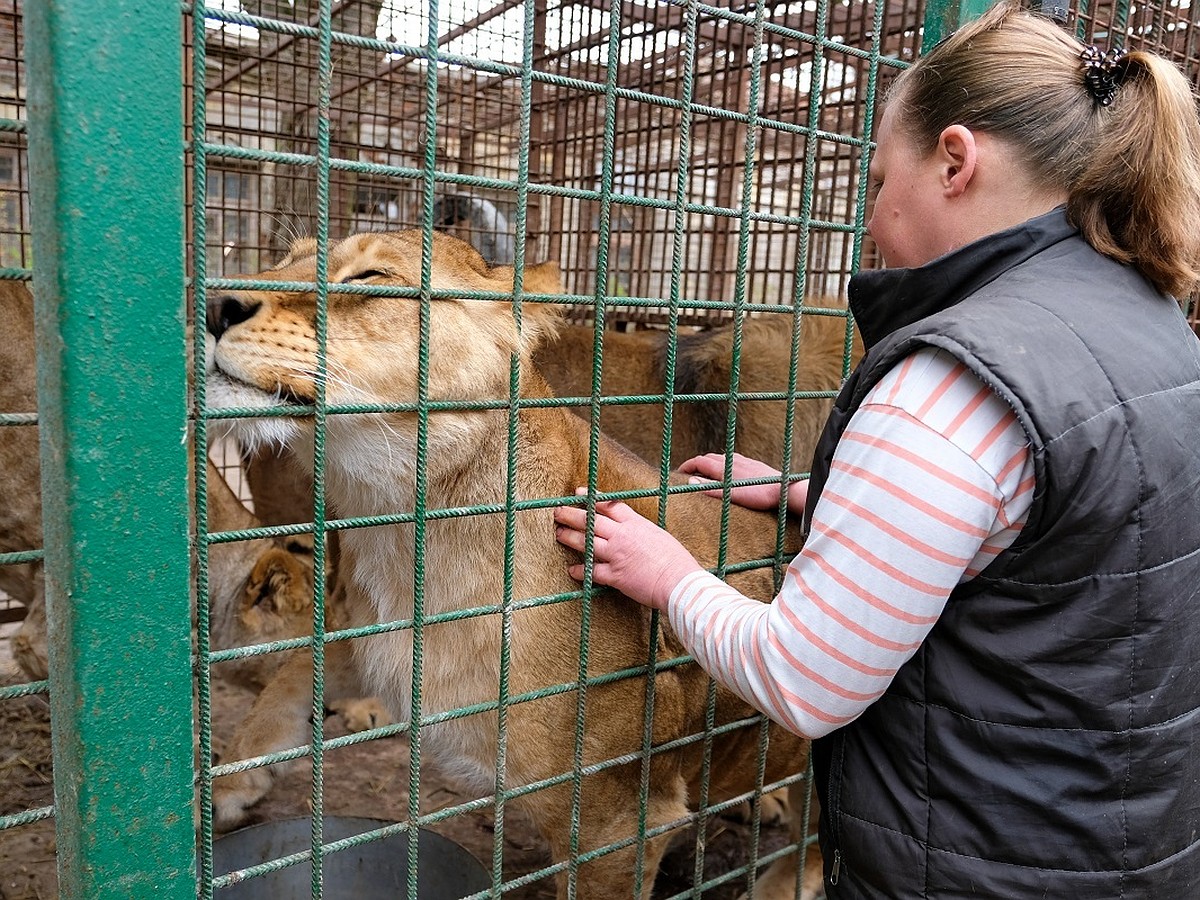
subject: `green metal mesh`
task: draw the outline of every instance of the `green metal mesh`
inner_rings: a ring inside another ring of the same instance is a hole
[[[521,5],[521,66],[514,68],[480,59],[452,56],[439,48],[439,16],[436,2],[425,7],[427,30],[425,46],[384,44],[382,48],[429,62],[436,60],[451,69],[456,67],[520,79],[516,127],[518,135],[515,179],[509,180],[481,177],[448,170],[437,152],[442,133],[454,127],[439,111],[439,65],[425,64],[423,109],[424,158],[419,165],[399,166],[330,157],[328,138],[328,100],[324,93],[317,100],[317,143],[313,154],[284,153],[223,145],[206,140],[204,92],[197,86],[193,111],[194,191],[198,197],[207,180],[203,162],[213,158],[316,167],[316,236],[322,255],[329,240],[328,186],[331,172],[360,174],[414,183],[420,187],[421,222],[433,221],[437,188],[451,182],[456,188],[483,188],[511,192],[515,197],[515,234],[526,234],[530,195],[536,194],[582,204],[596,204],[596,243],[591,291],[563,296],[525,295],[522,289],[527,242],[517,240],[513,259],[516,275],[515,314],[520,322],[522,302],[567,302],[590,309],[595,335],[591,396],[586,398],[591,425],[591,446],[586,507],[591,519],[599,496],[596,485],[600,409],[614,403],[662,402],[667,420],[663,438],[664,451],[658,490],[610,495],[619,498],[658,493],[661,522],[665,519],[672,410],[677,400],[673,395],[674,337],[678,333],[681,310],[695,315],[710,311],[730,315],[735,324],[733,380],[727,394],[687,396],[682,401],[721,399],[728,401],[727,450],[733,451],[739,401],[738,366],[740,351],[740,324],[749,304],[746,280],[754,231],[764,222],[798,226],[805,242],[798,248],[798,271],[790,297],[780,297],[771,312],[792,314],[794,323],[788,391],[764,396],[770,399],[786,399],[791,409],[796,402],[828,396],[828,392],[811,392],[798,389],[796,373],[801,316],[811,310],[805,306],[804,267],[808,257],[806,237],[813,228],[845,232],[860,238],[863,230],[862,195],[860,191],[857,220],[844,223],[821,222],[812,216],[812,199],[820,140],[861,148],[871,125],[868,112],[864,133],[845,135],[824,131],[821,126],[822,104],[819,91],[811,92],[807,124],[759,116],[759,96],[767,33],[775,40],[813,48],[811,84],[822,84],[822,61],[826,46],[832,46],[872,63],[867,80],[872,91],[879,49],[850,48],[827,35],[824,3],[819,6],[816,34],[809,34],[789,26],[787,16],[769,16],[762,6],[752,16],[694,3],[685,4],[681,41],[684,67],[679,98],[626,88],[620,82],[625,29],[620,7],[612,6],[605,14],[608,34],[602,81],[562,77],[538,67],[535,58],[537,14],[545,14],[534,2]],[[414,613],[411,620],[356,628],[323,635],[319,613],[311,640],[302,638],[235,650],[213,652],[202,649],[210,664],[244,655],[305,646],[312,647],[318,679],[314,692],[314,722],[320,723],[320,645],[328,640],[349,640],[397,628],[413,630],[413,714],[410,722],[331,742],[323,742],[319,724],[314,726],[311,746],[212,768],[202,780],[202,793],[210,797],[212,778],[253,765],[265,765],[302,756],[311,756],[314,768],[313,791],[314,826],[311,856],[315,861],[332,847],[322,847],[319,817],[321,806],[321,761],[326,750],[406,729],[411,748],[409,826],[437,820],[421,813],[419,802],[421,774],[421,726],[438,719],[421,714],[422,632],[428,625],[465,617],[499,615],[502,634],[509,636],[513,611],[533,604],[579,602],[583,609],[578,678],[573,684],[551,685],[524,697],[512,696],[506,679],[508,642],[504,646],[497,703],[499,735],[494,794],[491,800],[495,825],[491,872],[494,895],[565,868],[570,892],[574,892],[580,864],[595,855],[616,849],[627,842],[583,854],[579,844],[579,808],[584,778],[598,767],[584,765],[585,722],[589,686],[622,677],[645,677],[646,708],[641,755],[642,808],[636,832],[628,837],[638,846],[637,874],[639,889],[644,878],[642,851],[649,836],[645,815],[645,798],[649,789],[650,758],[671,748],[654,746],[651,737],[654,691],[654,673],[687,661],[657,659],[652,638],[645,668],[596,678],[587,676],[592,593],[590,552],[586,557],[584,584],[580,592],[545,598],[518,599],[512,594],[514,551],[512,544],[516,514],[523,509],[551,506],[571,498],[550,498],[521,502],[516,499],[515,476],[517,463],[516,416],[523,405],[566,405],[572,399],[521,401],[516,358],[511,365],[510,396],[477,406],[507,407],[509,415],[508,486],[505,504],[453,509],[426,509],[422,479],[425,467],[423,458],[429,415],[447,407],[428,400],[428,304],[440,296],[430,285],[432,241],[427,233],[422,256],[422,280],[419,288],[410,291],[324,284],[320,274],[316,286],[319,309],[324,309],[325,299],[331,291],[411,297],[421,304],[423,328],[418,401],[415,406],[327,407],[319,396],[312,411],[317,417],[372,411],[415,411],[418,417],[417,502],[413,511],[362,519],[322,520],[319,462],[317,512],[311,524],[208,535],[203,544],[308,530],[319,536],[330,530],[402,523],[414,523],[420,565],[425,522],[435,518],[504,512],[508,538],[504,594],[493,603],[432,618],[424,616],[421,599],[424,571],[417,571]],[[668,330],[671,336],[667,375],[662,396],[608,397],[601,390],[605,318],[616,299],[609,271],[609,250],[613,237],[614,212],[629,206],[649,206],[661,209],[672,219],[670,256],[671,288],[667,297],[633,297],[623,293],[619,297],[622,309],[666,309]],[[586,189],[530,180],[529,148],[532,142],[534,80],[542,91],[552,87],[570,91],[595,92],[602,96],[603,152],[596,188]],[[557,693],[573,693],[576,699],[575,763],[572,769],[542,785],[528,785],[516,790],[507,789],[505,776],[506,712],[512,705]],[[506,882],[503,865],[504,813],[507,800],[558,783],[570,783],[574,809],[570,859]],[[617,139],[622,127],[620,104],[642,104],[668,108],[678,116],[680,141],[675,163],[675,190],[662,197],[643,196],[622,189],[617,180]],[[742,133],[741,198],[731,206],[696,202],[691,193],[692,169],[688,137],[692,121],[698,116],[736,120]],[[695,102],[693,86],[698,24],[701,20],[749,35],[749,96],[743,109],[724,109]],[[736,273],[732,298],[699,296],[684,291],[687,224],[697,216],[729,218],[738,226]],[[758,133],[765,127],[803,138],[807,151],[805,162],[806,182],[800,216],[756,204]],[[700,809],[691,823],[697,828],[692,896],[700,896],[722,883],[743,880],[752,887],[757,866],[788,850],[765,853],[759,848],[757,819],[753,831],[748,861],[740,870],[705,881],[704,833],[708,819],[733,804],[708,805],[707,768],[713,737],[731,727],[756,727],[765,739],[765,720],[760,718],[717,728],[713,720],[715,695],[710,684],[708,729],[690,739],[704,744],[706,760],[699,801]],[[238,12],[205,10],[208,20],[242,24],[318,40],[319,90],[326,91],[326,74],[331,44],[375,45],[377,40],[331,33],[328,9],[321,8],[317,25],[291,25]],[[202,314],[205,290],[254,287],[254,283],[218,277],[206,277],[201,260],[206,240],[199,207],[193,213],[196,315]],[[212,877],[211,860],[204,857],[211,853],[211,813],[202,823],[202,889],[218,888],[232,877],[240,878],[306,859],[305,853],[232,876]],[[760,565],[774,566],[778,577],[786,560],[780,551],[767,560],[727,560],[724,551],[728,494],[726,490],[718,575]],[[415,892],[416,828],[409,827],[411,871],[409,890]],[[198,15],[193,20],[193,47],[202,46],[204,24]],[[194,76],[198,86],[205,68],[202,52],[194,50]],[[758,784],[752,796],[756,802],[764,788],[762,783],[765,743],[760,750]],[[313,285],[271,283],[273,289],[313,290]],[[314,897],[321,894],[320,864],[314,866],[313,885]],[[208,723],[202,724],[202,749],[212,741]],[[599,768],[621,765],[629,760],[619,759],[600,764]],[[478,711],[478,707],[441,714],[466,715]],[[211,714],[204,704],[205,684],[202,678],[202,717]],[[296,409],[279,408],[278,415],[295,414]],[[505,299],[501,296],[480,294],[477,299]],[[785,472],[784,484],[800,473]],[[829,310],[812,308],[815,314],[829,314]],[[651,633],[657,635],[658,624],[656,616]],[[318,589],[317,609],[323,599]],[[847,330],[847,352],[851,335]]]

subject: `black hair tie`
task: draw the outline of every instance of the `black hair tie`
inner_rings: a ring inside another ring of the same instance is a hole
[[[1089,94],[1099,106],[1107,107],[1112,103],[1118,89],[1123,84],[1129,69],[1129,59],[1125,50],[1120,48],[1107,52],[1101,51],[1093,45],[1088,47],[1081,53],[1080,58],[1084,68],[1084,77],[1085,87]]]

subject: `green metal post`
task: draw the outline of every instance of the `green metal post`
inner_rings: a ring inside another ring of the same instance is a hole
[[[38,329],[38,392],[49,631],[59,892],[64,900],[194,897],[193,773],[184,250],[182,35],[180,6],[158,0],[43,0],[26,4],[36,308]]]
[[[926,7],[921,53],[927,52],[940,41],[951,34],[962,25],[981,16],[997,0],[928,0]]]

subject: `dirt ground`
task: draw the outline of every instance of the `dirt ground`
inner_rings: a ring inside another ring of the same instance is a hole
[[[327,753],[325,764],[326,813],[403,820],[408,808],[408,770],[396,761],[405,759],[404,742],[400,737],[350,746]],[[0,816],[52,804],[49,707],[45,697],[30,697],[0,702]],[[0,900],[48,900],[57,896],[53,820],[47,820],[0,831]],[[705,878],[711,878],[746,862],[751,828],[741,822],[724,817],[710,821],[705,842]],[[505,876],[508,880],[550,864],[549,854],[525,817],[511,808],[505,814],[504,841]],[[300,764],[252,812],[252,823],[310,814],[311,768]],[[433,829],[462,845],[490,869],[494,836],[490,811],[454,816]],[[689,888],[693,882],[695,830],[676,840],[657,878],[654,897],[666,898]],[[426,811],[449,807],[468,799],[426,760],[422,768],[422,808]],[[230,724],[243,714],[252,698],[248,692],[218,683],[214,685],[214,720]],[[505,893],[515,900],[554,900],[552,879],[544,878]],[[764,825],[760,838],[760,854],[769,852],[787,842],[786,827]],[[731,900],[744,890],[744,884],[732,883],[703,892],[707,900]],[[21,681],[11,669],[4,672],[0,645],[0,685]],[[327,720],[328,737],[339,733],[336,717]]]
[[[43,695],[0,701],[0,816],[46,806],[52,804],[50,725],[49,704]],[[5,900],[46,900],[57,896],[57,883],[55,875],[55,845],[53,819],[49,819],[0,831],[0,899]],[[25,681],[6,668],[0,668],[0,686]],[[7,644],[7,639],[0,636],[0,644]]]

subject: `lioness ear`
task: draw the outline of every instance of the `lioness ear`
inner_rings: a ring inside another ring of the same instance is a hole
[[[316,255],[318,248],[318,241],[312,237],[301,237],[292,242],[285,257],[275,264],[272,268],[277,269],[284,268],[300,259]]]
[[[525,267],[523,286],[524,292],[534,294],[562,294],[564,291],[560,271],[556,262],[548,261],[539,264]]]
[[[208,459],[206,480],[208,511],[208,523],[210,531],[230,531],[257,527],[260,523],[239,499],[212,461]]]
[[[560,303],[533,301],[522,304],[522,343],[525,349],[531,350],[556,334],[562,320],[563,307]],[[549,261],[534,265],[527,265],[524,270],[523,292],[527,294],[539,294],[560,295],[564,293],[559,267],[554,261]]]

